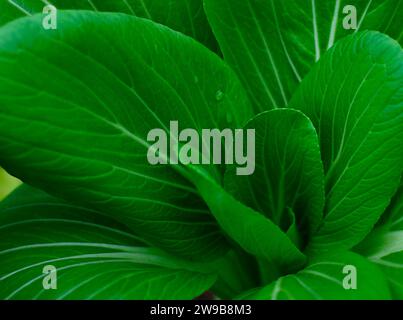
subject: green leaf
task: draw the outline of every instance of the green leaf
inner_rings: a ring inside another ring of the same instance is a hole
[[[357,9],[359,30],[377,30],[386,33],[400,41],[402,36],[401,24],[399,14],[403,7],[403,1],[399,0],[292,0],[283,1],[269,0],[204,0],[207,16],[223,52],[225,58],[235,70],[247,89],[257,111],[287,106],[290,99],[297,86],[322,54],[340,38],[355,32],[355,30],[344,30],[343,21],[346,15],[342,13],[345,5],[355,5]]]
[[[246,290],[258,286],[260,280],[258,267],[254,258],[254,257],[239,248],[229,251],[225,257],[216,262],[215,266],[215,270],[217,270],[217,280],[210,290],[212,292],[221,299],[232,299]]]
[[[190,178],[209,207],[212,213],[217,220],[222,229],[247,252],[272,263],[283,272],[299,270],[305,263],[306,257],[294,244],[286,234],[274,223],[259,213],[241,203],[228,193],[202,169],[196,166],[190,165],[191,173]]]
[[[257,116],[245,126],[249,129],[254,128],[256,132],[256,157],[255,164],[256,168],[254,174],[249,176],[237,176],[234,167],[227,171],[225,177],[225,186],[227,190],[246,205],[263,214],[285,231],[289,230],[292,236],[296,241],[298,231],[305,239],[313,235],[321,221],[324,202],[324,175],[320,155],[318,139],[315,129],[309,119],[299,111],[288,109],[281,109],[263,113]]]
[[[378,229],[369,235],[355,250],[361,254],[365,255],[371,261],[378,265],[386,276],[394,298],[397,299],[403,299],[403,230],[392,230]]]
[[[389,229],[398,230],[403,230],[403,176],[400,180],[400,185],[397,191],[391,201],[388,207],[385,211],[383,215],[378,223],[381,226],[386,225]]]
[[[398,185],[402,169],[403,157],[402,141],[403,137],[403,54],[398,43],[386,36],[376,32],[363,32],[346,38],[340,41],[324,56],[304,80],[292,100],[291,106],[304,112],[312,121],[318,133],[325,172],[325,184],[326,200],[324,221],[309,247],[311,251],[350,248],[358,243],[367,235],[386,208]]]
[[[159,250],[148,247],[127,231],[125,227],[100,213],[60,201],[30,187],[22,186],[0,205],[0,299],[191,299],[201,294],[213,284],[215,277],[210,271],[202,272],[202,265],[197,265],[171,257]],[[43,282],[48,274],[43,272],[45,266],[54,266],[56,270],[57,289],[44,289]]]
[[[204,44],[213,50],[217,51],[218,46],[216,41],[207,21],[203,8],[202,0],[51,0],[46,2],[53,5],[59,10],[87,10],[105,12],[119,12],[152,20],[167,26],[175,30],[190,36]],[[0,25],[20,17],[37,13],[42,13],[46,3],[42,0],[3,0],[0,4]]]
[[[150,165],[147,159],[148,146],[147,135],[151,129],[160,128],[169,131],[169,121],[177,120],[181,129],[224,128],[242,127],[251,114],[246,95],[231,69],[215,55],[192,39],[150,21],[120,14],[81,12],[59,12],[60,29],[48,31],[42,29],[40,16],[15,21],[0,29],[0,163],[10,173],[26,182],[51,194],[103,212],[128,225],[137,235],[163,249],[184,256],[208,260],[222,255],[228,248],[227,244],[206,206],[192,185],[179,174],[181,166]],[[219,169],[212,165],[205,169],[220,179]]]
[[[384,214],[380,222],[377,226],[354,250],[367,257],[373,262],[379,265],[388,279],[391,290],[395,299],[403,299],[403,185],[401,180],[400,188],[393,198],[388,208]]]
[[[385,277],[376,266],[357,254],[347,252],[323,256],[319,256],[310,262],[309,266],[296,274],[288,275],[279,279],[268,286],[247,293],[239,297],[239,299],[246,299],[297,300],[355,300],[390,299],[390,294]],[[344,270],[345,266],[354,266],[356,271],[356,289],[345,289],[343,284],[351,284],[349,277],[353,273],[347,272],[348,269]]]

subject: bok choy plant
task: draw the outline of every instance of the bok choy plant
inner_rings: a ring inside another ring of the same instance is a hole
[[[193,299],[208,291],[220,299],[403,299],[403,207],[401,178],[403,159],[403,105],[402,0],[75,0],[0,0],[0,166],[23,183],[0,203],[0,299]],[[182,128],[230,130],[253,129],[255,133],[254,173],[240,176],[232,163],[184,164],[150,164],[147,159],[149,130],[169,127],[170,121],[178,121]]]

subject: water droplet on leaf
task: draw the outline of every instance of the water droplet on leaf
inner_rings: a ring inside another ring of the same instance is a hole
[[[220,90],[219,89],[216,93],[216,96],[215,97],[217,101],[221,101],[224,97],[224,93]]]

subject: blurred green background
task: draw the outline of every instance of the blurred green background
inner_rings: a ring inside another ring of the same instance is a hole
[[[5,170],[0,167],[0,201],[2,200],[11,192],[18,186],[21,184],[21,181],[16,178],[15,178],[8,174]]]

